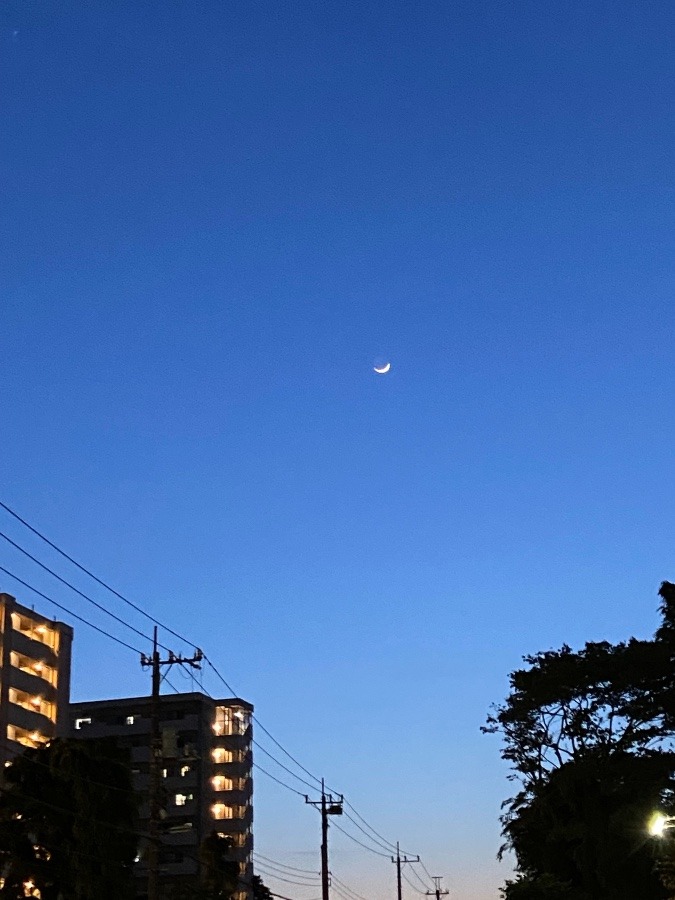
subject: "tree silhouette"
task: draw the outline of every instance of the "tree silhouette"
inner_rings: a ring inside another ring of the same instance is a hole
[[[122,900],[133,897],[132,869],[138,842],[136,827],[136,803],[129,767],[111,741],[81,741],[57,739],[44,748],[27,750],[3,770],[3,783],[0,795],[0,863],[4,878],[0,892],[1,898],[25,898],[27,884],[33,884],[42,900]]]
[[[499,855],[508,849],[515,852],[518,876],[502,890],[507,900],[599,900],[604,897],[613,900],[662,900],[670,895],[665,885],[667,865],[661,864],[661,879],[653,858],[658,846],[646,836],[646,822],[652,810],[675,808],[673,724],[675,720],[675,587],[665,582],[661,589],[663,623],[653,641],[630,640],[621,644],[589,643],[576,653],[567,646],[525,657],[527,667],[511,673],[509,698],[489,716],[484,732],[502,734],[502,757],[512,765],[512,779],[519,782],[520,790],[503,804],[502,831],[505,841]]]

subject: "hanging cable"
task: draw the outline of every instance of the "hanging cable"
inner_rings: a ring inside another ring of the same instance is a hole
[[[264,857],[262,857],[254,851],[252,855],[255,861],[256,859],[260,865],[263,865],[277,871],[283,875],[292,875],[297,878],[300,878],[307,881],[308,886],[318,887],[320,883],[320,876],[316,873],[304,874],[300,874],[296,872],[288,872],[280,866]]]
[[[351,816],[345,812],[344,814],[346,818],[350,820],[368,839],[378,846],[385,850],[390,854],[397,851],[393,850],[385,844],[373,837]]]
[[[341,832],[349,838],[354,842],[370,852],[376,855],[389,859],[390,855],[381,852],[373,849],[373,848],[366,845],[352,835],[335,822],[331,823],[335,828]]]
[[[412,882],[403,871],[401,875],[403,879],[408,884],[410,888],[419,894],[424,895],[426,894],[426,891],[419,888],[414,884]]]
[[[318,884],[313,884],[301,881],[291,879],[275,874],[274,872],[266,871],[262,864],[258,864],[257,868],[267,876],[283,882],[292,884],[303,887],[309,887],[314,888],[318,887]]]
[[[434,878],[430,874],[423,861],[420,858],[420,864],[422,868],[432,884],[434,883]]]
[[[0,570],[20,584],[52,604],[64,612],[96,631],[137,654],[142,655],[142,651],[125,642],[73,612],[52,598],[35,588],[5,568],[0,565]]]
[[[309,870],[289,865],[265,856],[255,849],[252,854],[270,863],[274,863],[282,867],[301,873],[318,876],[320,873],[315,870]]]
[[[310,784],[299,776],[292,772],[290,769],[280,762],[270,753],[256,741],[252,739],[252,743],[267,756],[294,778],[312,790],[314,790],[314,786]]]
[[[357,900],[367,900],[352,889],[343,881],[331,870],[330,874],[333,880]]]
[[[190,646],[194,645],[160,621],[149,614],[87,569],[31,525],[6,504],[0,500],[0,506],[58,553],[99,584],[150,621],[159,626],[172,635]]]
[[[252,766],[260,771],[272,780],[274,781],[288,790],[297,795],[304,798],[305,796],[302,792],[298,791],[284,782],[267,771],[257,763],[253,762]]]
[[[16,549],[63,584],[68,587],[99,610],[136,634],[146,640],[151,641],[150,637],[110,611],[77,588],[52,570],[1,531],[0,536]],[[170,648],[162,648],[167,650]]]
[[[195,647],[194,643],[139,606],[76,560],[23,518],[5,503],[0,500],[0,507],[77,568],[149,621],[159,626],[185,644]],[[1,571],[74,618],[136,653],[141,651],[73,612],[47,595],[39,591],[1,566]],[[9,543],[86,600],[148,641],[147,636],[103,607],[50,569],[5,535],[0,533]],[[367,822],[350,803],[345,803],[371,834],[367,832],[349,816],[350,821],[376,846],[394,852],[395,845],[388,841]],[[318,785],[322,784],[321,780],[309,770],[278,741],[265,727],[256,716],[251,716],[256,725],[293,764]],[[283,764],[258,743],[254,742],[257,747],[292,777],[311,789],[315,788]],[[236,698],[237,694],[212,661],[204,654],[206,663],[231,694]],[[371,852],[381,856],[388,855],[364,844],[335,823],[339,830],[353,841]],[[299,796],[304,795],[257,765],[265,775]],[[177,692],[175,685],[169,685]],[[327,785],[327,790],[334,790]]]

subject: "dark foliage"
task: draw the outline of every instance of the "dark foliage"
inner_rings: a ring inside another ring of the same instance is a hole
[[[253,897],[253,900],[272,900],[272,895],[270,890],[264,883],[261,877],[257,875],[253,875],[251,879],[251,885]]]
[[[132,869],[138,841],[136,830],[136,800],[133,792],[129,767],[112,742],[63,740],[56,739],[44,748],[27,750],[3,771],[3,788],[0,794],[0,862],[5,880],[0,892],[1,898],[24,898],[24,882],[33,881],[43,900],[122,900],[133,897]]]
[[[203,896],[209,900],[228,900],[239,887],[239,864],[231,858],[232,842],[228,837],[223,837],[214,831],[202,841],[200,852],[200,858],[203,874],[202,878]]]
[[[505,703],[493,710],[483,731],[502,734],[502,757],[512,765],[512,777],[521,789],[505,803],[502,821],[505,849],[515,852],[518,877],[502,889],[506,900],[635,900],[662,900],[670,896],[666,883],[669,867],[666,859],[655,866],[654,852],[664,852],[646,834],[646,822],[655,808],[670,812],[675,806],[675,758],[672,726],[675,721],[675,587],[665,582],[661,589],[663,623],[653,641],[630,640],[621,644],[588,643],[578,652],[566,647],[525,657],[526,667],[510,674],[511,691]]]

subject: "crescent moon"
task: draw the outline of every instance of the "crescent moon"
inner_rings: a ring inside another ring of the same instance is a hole
[[[379,374],[384,374],[388,372],[391,368],[391,364],[392,363],[388,362],[382,367],[374,367],[374,372],[375,372]]]

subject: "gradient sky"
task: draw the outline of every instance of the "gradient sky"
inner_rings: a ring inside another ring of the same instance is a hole
[[[0,7],[2,150],[0,351],[1,499],[102,577],[205,649],[266,726],[305,766],[334,785],[385,838],[419,854],[457,900],[495,900],[510,864],[497,864],[500,802],[511,793],[497,740],[478,733],[491,704],[506,696],[508,674],[526,653],[592,639],[648,636],[657,627],[657,584],[673,577],[673,396],[674,76],[672,0],[427,0],[423,2],[156,0],[9,0]],[[318,868],[319,816],[299,798],[259,774],[256,779],[256,846],[287,865]],[[73,696],[76,700],[147,692],[150,683],[134,655],[76,625]],[[334,873],[369,900],[389,900],[395,889],[395,867],[331,832]],[[1,542],[0,563],[81,615],[137,641]],[[142,630],[148,624],[66,565],[3,513],[0,528]],[[4,576],[0,587],[51,616],[53,609]],[[307,900],[319,893],[265,878],[280,894]],[[259,754],[257,760],[301,790],[307,790]],[[372,373],[376,358],[391,359],[389,375]],[[213,693],[228,693],[208,674],[203,683]]]

